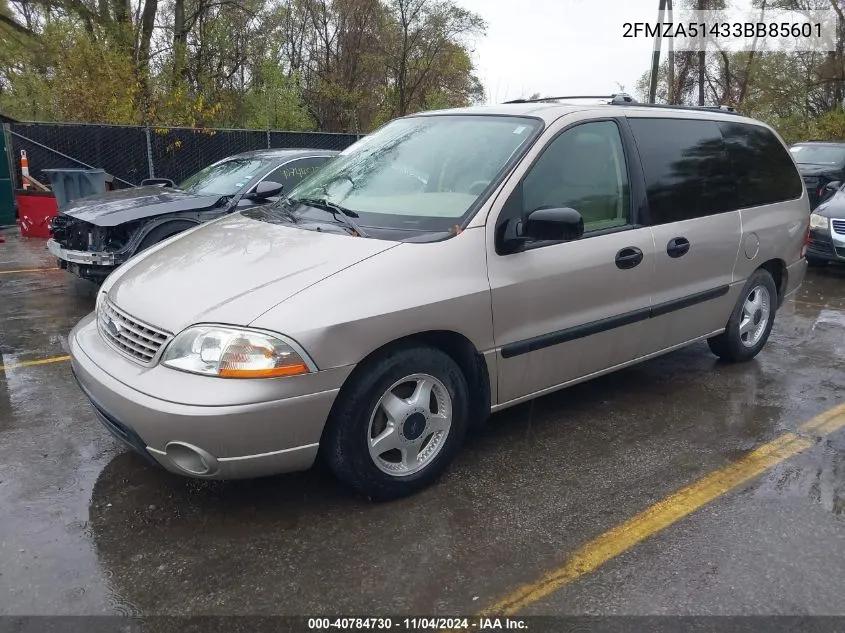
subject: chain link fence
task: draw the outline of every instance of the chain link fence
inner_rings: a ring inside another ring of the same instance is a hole
[[[134,187],[147,177],[168,178],[178,183],[207,165],[231,155],[250,150],[277,148],[305,148],[343,150],[362,136],[354,134],[226,129],[126,126],[61,123],[9,123],[8,127],[17,182],[20,183],[20,150],[26,150],[30,175],[45,185],[50,182],[43,170],[57,168],[99,168],[114,176],[114,188]]]

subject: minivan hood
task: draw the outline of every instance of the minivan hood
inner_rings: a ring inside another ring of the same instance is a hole
[[[272,307],[321,280],[370,257],[396,246],[398,242],[356,237],[345,234],[326,233],[259,221],[236,213],[193,229],[136,256],[109,276],[103,287],[114,304],[132,316],[160,328],[176,333],[194,323],[209,322],[247,325]],[[314,308],[324,310],[332,307],[323,305]]]
[[[74,200],[63,210],[62,214],[99,226],[116,226],[123,223],[170,213],[207,209],[216,206],[224,197],[217,195],[200,195],[185,191],[157,186],[141,187],[107,192]]]

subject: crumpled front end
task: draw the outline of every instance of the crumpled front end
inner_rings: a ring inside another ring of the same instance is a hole
[[[53,236],[47,243],[48,250],[57,258],[59,267],[67,270],[81,277],[99,283],[116,267],[128,259],[131,253],[130,243],[138,225],[133,223],[112,227],[101,227],[68,215],[60,214],[51,222],[51,232]]]

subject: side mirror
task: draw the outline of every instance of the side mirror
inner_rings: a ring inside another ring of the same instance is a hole
[[[158,185],[165,186],[173,188],[176,186],[173,180],[166,178],[148,178],[141,181],[140,186],[145,186]]]
[[[834,193],[839,190],[842,184],[840,181],[833,181],[826,184],[823,189],[824,193],[829,195]]]
[[[574,209],[568,208],[540,208],[529,213],[524,228],[524,236],[534,240],[568,241],[582,238],[584,231],[584,222],[580,213]]]
[[[581,214],[573,208],[540,208],[529,213],[527,218],[524,222],[517,218],[510,218],[502,228],[501,238],[502,252],[511,253],[518,251],[524,243],[531,241],[567,241],[576,240],[582,237],[584,232],[584,223]]]
[[[282,191],[284,187],[282,184],[275,182],[266,180],[261,182],[250,192],[244,197],[251,200],[265,200],[279,195]]]

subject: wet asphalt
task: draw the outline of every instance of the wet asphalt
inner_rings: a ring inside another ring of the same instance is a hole
[[[810,271],[797,300],[781,308],[769,345],[755,361],[735,366],[718,363],[703,343],[494,415],[485,429],[471,437],[451,469],[436,485],[412,498],[376,505],[348,493],[323,469],[252,481],[204,483],[172,475],[125,451],[98,423],[64,362],[7,369],[0,378],[0,614],[297,614],[471,614],[496,598],[562,564],[578,547],[675,491],[845,400],[845,267]],[[524,614],[845,614],[845,429],[702,508],[585,577],[528,607]],[[66,355],[66,333],[93,308],[95,287],[58,270],[0,275],[0,365]],[[0,271],[55,265],[41,240],[24,240],[8,229],[0,249]]]

